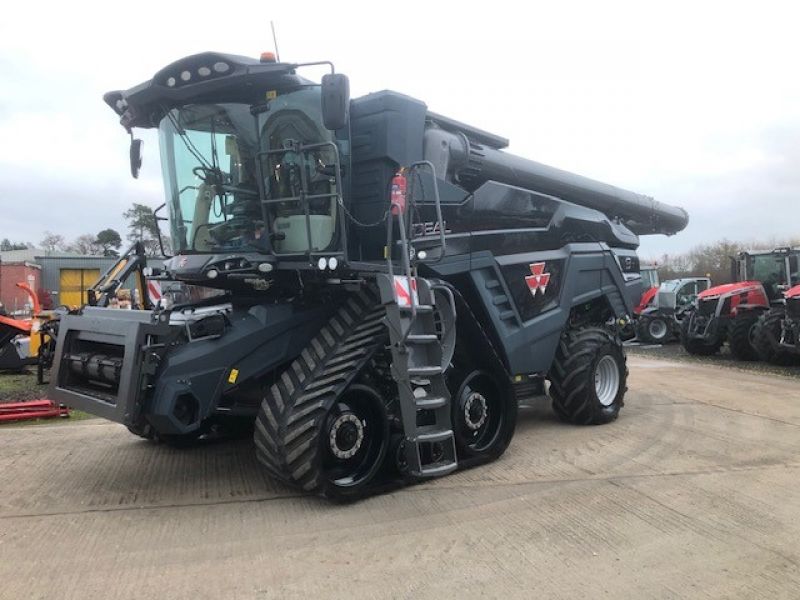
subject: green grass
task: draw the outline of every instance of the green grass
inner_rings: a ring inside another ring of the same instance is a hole
[[[41,399],[47,397],[47,385],[37,385],[35,371],[31,369],[21,373],[0,372],[0,403],[19,402]],[[70,418],[58,418],[40,419],[29,421],[11,422],[0,424],[0,427],[15,425],[65,423],[93,418],[94,416],[78,410],[70,410]]]

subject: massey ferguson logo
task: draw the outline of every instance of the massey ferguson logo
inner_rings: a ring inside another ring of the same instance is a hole
[[[539,263],[534,263],[529,265],[532,274],[524,278],[531,292],[534,297],[540,292],[544,294],[550,279],[550,273],[545,273],[545,265],[544,261]]]

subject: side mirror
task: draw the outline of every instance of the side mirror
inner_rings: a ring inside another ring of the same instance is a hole
[[[343,128],[347,123],[349,111],[349,81],[346,75],[334,73],[323,75],[321,85],[321,105],[323,121],[326,128],[333,131]]]
[[[137,179],[142,163],[142,151],[143,141],[140,139],[132,138],[131,141],[129,156],[130,154],[130,168],[132,177]]]

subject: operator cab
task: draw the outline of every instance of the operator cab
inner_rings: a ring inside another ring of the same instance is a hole
[[[171,246],[176,255],[165,266],[178,279],[198,281],[217,287],[233,288],[240,284],[264,290],[253,283],[283,264],[294,269],[316,269],[320,258],[340,264],[345,260],[345,234],[342,219],[342,161],[350,157],[346,123],[349,98],[345,76],[325,75],[322,86],[296,75],[297,65],[206,52],[184,59],[164,68],[152,80],[127,91],[107,93],[105,101],[121,115],[124,127],[158,127],[162,170],[169,214]]]
[[[253,117],[250,106],[243,104],[191,105],[170,111],[159,124],[163,175],[170,212],[172,243],[178,254],[199,253],[255,252],[288,255],[332,250],[336,220],[335,148],[332,134],[318,120],[319,92],[312,88],[293,91],[278,96],[263,107],[264,111]],[[310,227],[306,228],[306,201]]]
[[[738,281],[761,281],[769,300],[773,301],[782,297],[782,293],[800,282],[800,250],[786,247],[767,252],[739,253],[734,262],[735,275],[734,279]]]

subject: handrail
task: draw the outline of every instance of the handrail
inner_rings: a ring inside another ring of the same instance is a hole
[[[420,168],[426,166],[430,169],[433,181],[435,210],[439,229],[441,250],[438,259],[433,262],[438,263],[446,255],[446,246],[445,227],[442,215],[438,181],[436,175],[435,167],[431,161],[425,160],[412,163],[409,167],[409,171],[412,173]],[[413,201],[413,196],[409,194],[410,199]],[[423,200],[424,198],[424,186],[423,188]],[[413,178],[412,183],[413,186]]]

